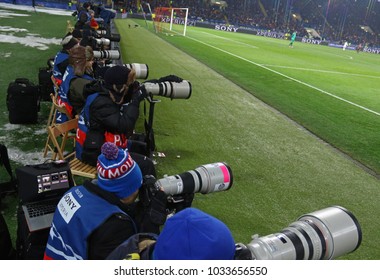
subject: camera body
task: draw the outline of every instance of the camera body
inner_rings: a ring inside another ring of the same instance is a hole
[[[167,176],[161,179],[156,180],[153,176],[145,176],[143,179],[143,184],[139,192],[140,200],[146,208],[151,208],[148,213],[154,213],[157,222],[162,224],[166,221],[166,217],[191,206],[195,193],[209,194],[208,193],[225,191],[231,189],[233,182],[233,176],[230,168],[226,163],[220,162],[202,165],[196,168],[180,174],[171,176]],[[156,214],[160,211],[161,215]]]

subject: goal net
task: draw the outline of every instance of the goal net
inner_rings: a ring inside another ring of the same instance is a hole
[[[172,35],[181,35],[186,36],[186,30],[188,18],[188,8],[179,8],[161,7],[157,7],[154,11],[153,19],[153,23],[156,33],[164,33]]]

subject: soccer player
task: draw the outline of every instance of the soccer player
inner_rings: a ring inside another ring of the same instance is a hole
[[[343,51],[346,50],[347,46],[348,46],[348,42],[346,41],[345,40],[343,47]]]
[[[291,36],[291,41],[290,39],[289,47],[293,48],[293,44],[296,38],[297,33],[298,32],[294,31]]]

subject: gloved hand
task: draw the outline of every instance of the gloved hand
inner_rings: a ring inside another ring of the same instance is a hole
[[[183,81],[183,79],[175,75],[170,75],[162,77],[157,81],[160,82],[164,82],[166,81],[171,82],[175,82],[179,83]]]
[[[140,87],[140,88],[134,91],[132,95],[131,100],[134,103],[139,103],[146,98],[147,98],[148,95],[146,90],[145,87]]]
[[[133,91],[138,90],[141,86],[141,85],[138,81],[134,81],[129,87],[131,89],[133,89]]]
[[[162,225],[165,223],[167,216],[166,204],[167,202],[167,196],[164,192],[159,190],[151,196],[150,204],[146,212],[150,218],[151,222],[154,224],[158,225]]]
[[[165,223],[167,216],[167,210],[166,206],[167,200],[167,195],[161,190],[156,189],[155,184],[156,180],[154,176],[150,175],[145,175],[142,186],[139,192],[139,200],[144,210],[144,216],[143,225],[148,228],[153,225],[161,225]]]

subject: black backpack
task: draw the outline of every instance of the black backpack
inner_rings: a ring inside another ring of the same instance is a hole
[[[41,101],[51,101],[51,99],[50,94],[54,92],[53,91],[54,86],[51,78],[52,74],[52,70],[48,67],[41,67],[43,68],[39,68],[38,78],[39,84],[39,92]]]
[[[32,124],[37,123],[38,117],[38,113],[40,109],[40,100],[39,87],[27,79],[25,78],[18,78],[9,84],[7,91],[7,106],[9,113],[9,122],[12,124]]]

